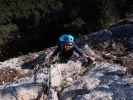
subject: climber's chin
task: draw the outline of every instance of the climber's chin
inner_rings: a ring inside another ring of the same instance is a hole
[[[67,51],[71,50],[73,46],[72,44],[67,44],[65,45],[64,46],[64,50]]]

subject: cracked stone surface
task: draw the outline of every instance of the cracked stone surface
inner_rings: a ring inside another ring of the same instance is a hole
[[[7,68],[7,62],[9,67],[16,69],[22,70],[21,73],[26,71],[31,73],[31,75],[29,76],[23,77],[12,82],[8,82],[2,85],[0,85],[0,100],[17,100],[26,100],[35,99],[39,98],[39,100],[48,100],[46,99],[53,100],[104,100],[132,100],[133,98],[133,76],[126,73],[126,67],[121,66],[116,64],[112,64],[106,63],[105,62],[99,63],[97,62],[95,66],[88,68],[91,66],[83,67],[80,61],[69,61],[68,63],[64,64],[56,63],[49,66],[51,67],[41,66],[37,66],[40,68],[35,72],[34,73],[33,69],[22,69],[21,66],[23,64],[18,62],[22,62],[20,58],[23,58],[21,57],[17,58],[11,59],[2,63],[1,63],[0,67],[3,68]],[[83,69],[86,69],[85,73],[81,73]],[[13,62],[13,67],[12,65]]]

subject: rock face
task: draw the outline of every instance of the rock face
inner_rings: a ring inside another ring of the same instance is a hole
[[[36,59],[38,54],[36,52],[36,55],[34,54],[31,55],[31,54],[17,58],[14,58],[6,61],[2,63],[1,61],[0,69],[1,68],[0,70],[4,68],[7,68],[16,70],[18,73],[19,74],[15,76],[17,76],[21,74],[25,75],[21,77],[16,78],[18,79],[13,80],[13,78],[9,78],[12,80],[6,80],[9,79],[5,77],[5,84],[1,85],[0,88],[0,100],[29,100],[33,99],[46,100],[47,98],[46,94],[47,95],[48,77],[48,71],[46,67],[42,69],[38,69],[36,72],[36,69],[32,69],[31,66],[33,66],[34,59],[35,61],[37,61],[33,58],[36,57]],[[27,65],[27,61],[31,64],[30,66],[28,65]],[[40,63],[39,62],[34,65],[34,66],[39,67],[36,64]],[[11,77],[13,76],[9,76],[7,77]],[[26,62],[25,59],[27,59],[27,60]],[[28,59],[27,58],[28,56]]]
[[[63,85],[63,81],[64,83],[64,85],[66,81],[66,84],[68,82],[68,84],[65,85],[71,84],[70,83],[74,80],[75,80],[77,76],[77,79],[81,71],[82,67],[80,62],[75,63],[70,61],[68,64],[55,64],[52,66],[51,67],[51,86],[54,87],[61,87],[59,86]]]
[[[79,80],[73,82],[73,84],[69,87],[65,88],[61,93],[61,100],[68,100],[68,98],[71,100],[106,100],[132,100],[133,98],[133,93],[132,95],[133,90],[133,86],[131,82],[130,84],[130,79],[131,81],[133,77],[129,77],[125,75],[125,70],[122,66],[107,64],[109,63],[103,63],[96,65],[96,66],[88,72],[82,77],[78,79]]]
[[[72,59],[66,63],[55,62],[54,64],[44,64],[45,57],[47,56],[54,51],[55,47],[43,51],[26,55],[16,58],[10,59],[6,61],[2,62],[0,62],[0,71],[1,71],[3,75],[0,75],[0,84],[1,82],[0,89],[0,100],[35,100],[132,100],[133,98],[133,75],[127,73],[127,68],[114,63],[100,62],[97,61],[96,64],[89,64],[84,62],[85,58],[83,57],[79,57],[79,59],[75,58]],[[85,36],[78,41],[79,45],[84,51],[84,53],[88,53],[91,50],[88,45],[89,36]],[[108,36],[103,34],[109,31],[105,30],[100,32],[102,33],[97,35],[101,36],[99,37],[104,36],[109,40],[111,35],[110,31]],[[103,37],[100,41],[105,41],[107,40]],[[130,69],[132,69],[132,64],[130,63]],[[129,57],[129,58],[133,57],[132,55],[128,56]],[[127,64],[130,62],[132,62],[130,59]],[[96,33],[93,35],[95,38]],[[95,39],[97,40],[97,36]],[[9,71],[6,70],[9,69]]]
[[[37,98],[39,98],[39,94],[41,94],[43,88],[42,87],[38,85],[39,86],[32,84],[26,84],[17,86],[12,87],[14,86],[6,87],[5,88],[0,90],[0,100],[29,100]],[[39,100],[43,100],[45,99],[41,99]]]
[[[112,39],[112,32],[106,29],[102,30],[101,30],[97,32],[91,34],[90,37],[94,39],[95,41],[99,42],[103,42],[108,40],[108,41]]]
[[[31,100],[29,99],[45,100],[49,99],[50,100],[102,100],[132,100],[133,98],[133,76],[131,75],[127,75],[126,72],[126,68],[119,65],[106,63],[99,63],[97,62],[95,66],[87,65],[89,66],[84,67],[80,61],[69,61],[68,63],[64,64],[56,63],[52,65],[49,67],[43,66],[38,69],[36,73],[34,73],[33,69],[30,69],[32,73],[31,72],[31,76],[24,77],[17,80],[13,82],[6,83],[0,86],[0,100]],[[21,58],[15,58],[5,62],[1,63],[1,67],[8,62],[13,62],[17,64],[22,60],[14,62],[13,60],[22,58],[24,57],[19,57]],[[21,63],[17,68],[21,68]],[[15,69],[16,69],[16,67],[11,67]],[[24,70],[26,69],[21,69]]]
[[[85,40],[91,43],[92,41],[93,45],[98,44],[104,43],[106,42],[105,46],[106,44],[110,45],[108,44],[113,42],[111,41],[120,42],[126,46],[126,48],[129,48],[127,49],[132,51],[133,49],[133,33],[132,35],[133,31],[133,23],[129,23],[131,24],[124,24],[116,26],[113,26],[107,29],[105,29],[95,32],[91,33],[87,35],[85,35],[84,34],[83,39],[80,40],[81,43],[81,40],[85,41]]]

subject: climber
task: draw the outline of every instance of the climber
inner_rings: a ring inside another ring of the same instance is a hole
[[[74,37],[72,35],[68,34],[63,34],[63,35],[59,37],[58,44],[57,48],[55,50],[51,55],[46,58],[51,60],[52,59],[57,55],[59,55],[61,63],[62,62],[67,62],[69,59],[70,61],[70,59],[74,53],[79,55],[80,56],[81,56],[88,59],[89,62],[93,62],[95,60],[94,57],[89,57],[82,52],[80,48],[77,48],[79,47],[75,44],[74,39]]]

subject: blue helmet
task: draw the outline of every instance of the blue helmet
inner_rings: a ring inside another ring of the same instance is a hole
[[[73,43],[74,41],[74,37],[72,35],[68,34],[65,34],[59,37],[59,44],[69,43]]]

